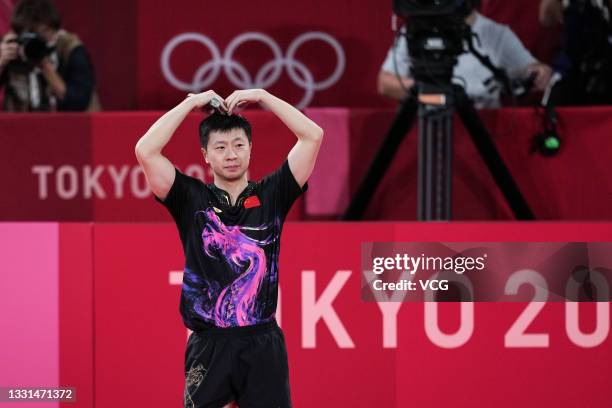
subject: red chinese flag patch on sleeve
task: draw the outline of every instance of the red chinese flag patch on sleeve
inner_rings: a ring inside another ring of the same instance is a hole
[[[255,195],[248,197],[244,202],[244,207],[248,209],[248,208],[252,208],[260,206],[261,204],[257,196]]]

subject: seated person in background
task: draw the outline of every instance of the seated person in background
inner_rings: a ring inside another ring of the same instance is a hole
[[[559,82],[555,83],[550,95],[550,104],[554,106],[561,105],[589,105],[612,104],[612,26],[610,17],[612,12],[612,0],[540,0],[540,22],[547,27],[553,27],[559,24],[563,24],[562,35],[562,50],[555,60],[553,66],[561,78]]]
[[[489,57],[494,66],[505,70],[510,79],[534,77],[534,91],[541,91],[545,90],[551,78],[552,71],[550,67],[536,60],[510,28],[495,22],[473,10],[466,18],[466,22],[478,38],[474,40],[475,48],[482,54]],[[458,57],[458,62],[454,69],[454,75],[453,82],[463,86],[467,94],[474,102],[475,108],[498,108],[501,104],[500,100],[501,86],[494,78],[493,73],[478,60],[472,53],[466,52]],[[410,63],[407,42],[405,36],[400,35],[399,39],[390,49],[379,73],[378,82],[378,90],[380,94],[394,99],[401,100],[406,96],[406,91],[414,84],[414,80],[410,77]]]
[[[11,31],[5,34],[0,45],[0,87],[4,87],[4,110],[14,112],[41,111],[91,111],[100,110],[99,102],[94,89],[95,83],[93,67],[87,51],[77,36],[61,29],[61,21],[58,11],[50,0],[22,0],[16,4],[11,17]]]

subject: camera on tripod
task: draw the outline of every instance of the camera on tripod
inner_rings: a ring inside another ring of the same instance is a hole
[[[471,28],[466,24],[465,19],[479,2],[472,0],[393,0],[393,9],[395,14],[407,20],[405,35],[410,48],[411,66],[412,74],[417,80],[441,82],[450,82],[455,64],[459,55],[465,52],[465,40],[469,41],[471,37]]]
[[[343,217],[346,220],[360,220],[405,136],[418,119],[418,134],[417,219],[424,221],[437,221],[450,220],[452,216],[453,117],[456,110],[480,155],[506,199],[517,219],[533,219],[533,214],[496,148],[464,88],[452,83],[453,72],[459,56],[468,50],[504,84],[510,84],[505,71],[494,66],[489,57],[481,53],[475,48],[470,27],[465,20],[479,2],[468,0],[393,0],[394,13],[407,20],[406,28],[398,33],[406,36],[410,59],[410,74],[416,81],[403,100],[389,129],[367,172]]]

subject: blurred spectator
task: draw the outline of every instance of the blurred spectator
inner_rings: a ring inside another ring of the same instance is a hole
[[[561,78],[552,89],[549,102],[554,106],[561,105],[589,105],[612,104],[612,28],[610,15],[612,7],[612,1],[604,0],[541,0],[540,7],[540,22],[548,28],[563,23],[562,40],[562,51],[553,64],[555,71],[559,73]]]
[[[11,17],[11,30],[3,36],[0,46],[0,86],[4,87],[4,110],[14,112],[41,111],[92,111],[101,110],[95,89],[95,81],[93,67],[87,50],[76,35],[61,29],[61,18],[56,8],[50,0],[22,0],[16,4]]]
[[[524,79],[534,76],[534,90],[543,91],[548,86],[552,73],[551,67],[536,60],[510,28],[495,22],[474,10],[466,17],[466,23],[471,26],[472,32],[479,38],[474,40],[475,48],[482,54],[489,57],[491,61],[496,67],[504,69],[511,80]],[[494,78],[493,73],[486,67],[471,53],[467,52],[459,56],[457,64],[454,69],[454,76],[453,81],[463,86],[477,108],[496,108],[500,106],[501,87]],[[379,73],[378,82],[378,90],[380,94],[399,100],[404,98],[407,90],[414,84],[414,80],[410,77],[410,62],[407,42],[403,34],[396,43],[389,51]]]

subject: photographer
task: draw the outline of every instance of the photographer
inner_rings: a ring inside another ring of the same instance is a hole
[[[61,29],[61,19],[57,10],[50,0],[22,0],[16,4],[11,19],[11,31],[5,34],[0,45],[0,86],[4,87],[4,110],[12,112],[43,111],[94,111],[101,109],[94,89],[95,83],[93,67],[87,51],[77,36]]]
[[[610,14],[612,10],[612,1],[574,0],[542,0],[540,4],[540,23],[549,28],[563,23],[562,36],[562,50],[553,63],[555,70],[561,76],[561,80],[556,83],[550,94],[550,102],[551,106],[566,105],[591,105],[612,104],[612,46],[610,38],[612,38],[612,24],[610,20]]]
[[[476,37],[473,41],[476,49],[482,54],[488,56],[496,67],[504,69],[511,80],[525,80],[531,77],[533,81],[533,90],[541,91],[546,88],[550,80],[552,72],[550,67],[536,60],[510,28],[495,22],[471,9],[465,20]],[[454,70],[453,82],[463,85],[468,95],[474,102],[475,108],[497,108],[501,105],[500,98],[502,86],[496,81],[492,72],[486,67],[472,54],[468,52],[460,55]],[[378,82],[378,90],[380,94],[394,99],[401,100],[405,97],[407,90],[415,83],[410,74],[410,62],[407,42],[405,36],[401,35],[389,51],[379,73]]]

